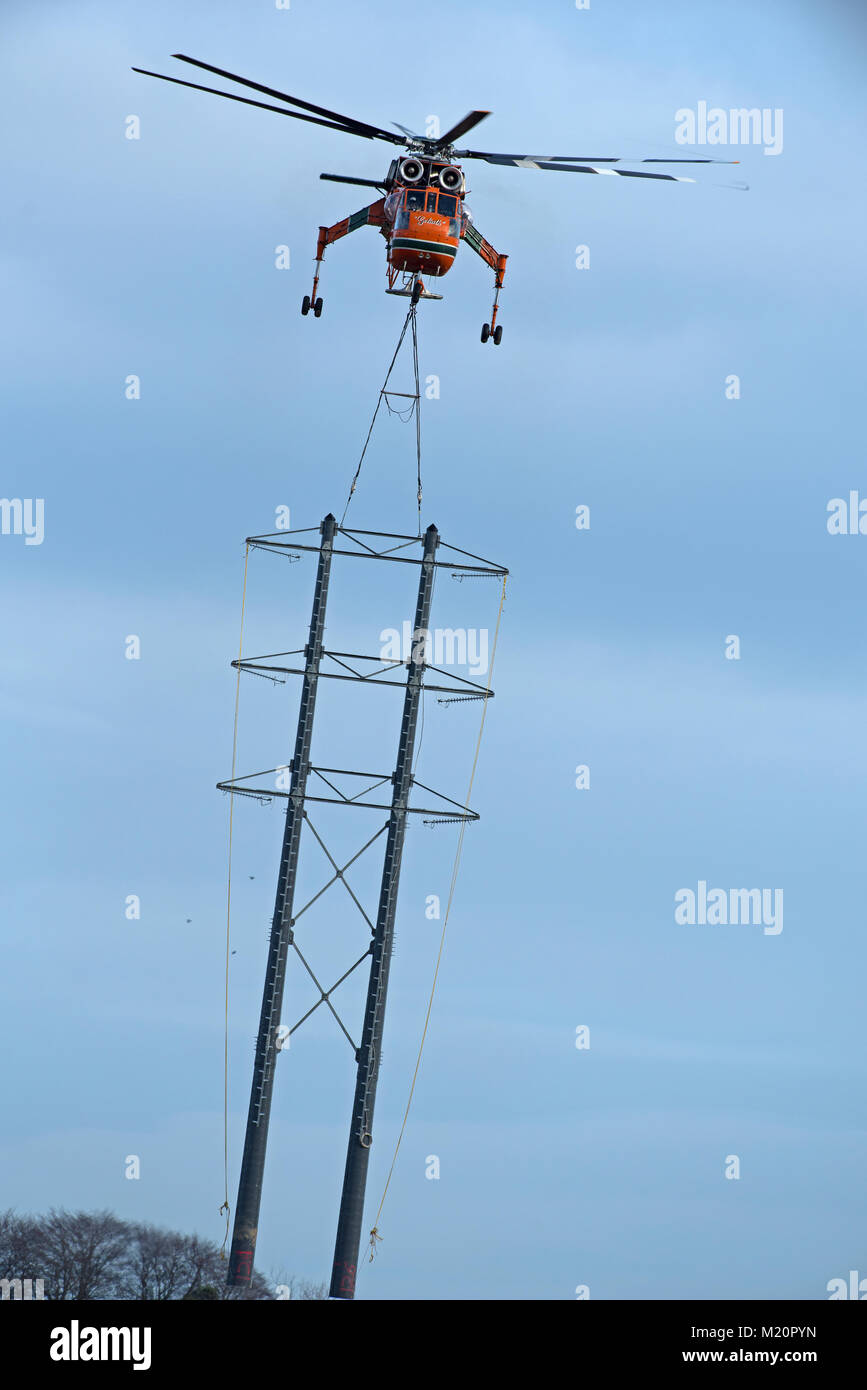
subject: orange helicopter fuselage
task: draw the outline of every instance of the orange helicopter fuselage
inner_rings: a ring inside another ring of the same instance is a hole
[[[410,187],[399,186],[393,189],[384,200],[385,229],[389,241],[388,260],[393,272],[419,273],[433,277],[440,277],[447,273],[454,261],[466,220],[460,196],[453,192],[446,192],[436,186]]]

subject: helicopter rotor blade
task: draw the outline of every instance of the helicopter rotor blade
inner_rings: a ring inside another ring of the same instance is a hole
[[[679,182],[696,183],[695,179],[684,175],[652,172],[642,170],[614,168],[609,166],[615,161],[610,161],[606,167],[601,162],[581,164],[548,159],[535,159],[525,156],[487,156],[486,162],[498,165],[534,169],[538,170],[613,176]],[[455,157],[463,159],[468,157],[464,152],[455,152]]]
[[[591,166],[603,164],[635,163],[640,164],[720,164],[732,165],[739,164],[740,160],[722,160],[710,158],[702,158],[690,159],[677,157],[668,159],[662,158],[637,159],[633,160],[623,157],[610,157],[504,154],[466,150],[455,150],[455,158],[466,158],[479,159],[493,164],[516,165],[523,167],[543,167],[553,164],[565,164],[576,163]]]
[[[142,75],[148,75],[175,84],[217,95],[245,104],[275,112],[279,114],[328,127],[345,133],[360,134],[353,128],[341,125],[336,122],[284,109],[273,105],[183,80],[143,69],[134,66],[131,70]]]
[[[520,159],[512,158],[499,158],[490,162],[517,167],[564,172],[639,178],[657,180],[695,183],[694,179],[685,176],[634,170],[619,169],[588,164],[578,164],[547,160],[532,160],[525,157]]]
[[[437,149],[449,146],[456,140],[473,128],[490,115],[490,111],[484,110],[474,110],[469,113],[433,143]]]
[[[341,114],[294,97],[277,89],[271,88],[183,54],[172,54],[174,58],[238,83],[301,108],[314,114],[340,123],[342,127],[371,138],[383,139],[391,143],[403,144],[401,137],[379,127]]]

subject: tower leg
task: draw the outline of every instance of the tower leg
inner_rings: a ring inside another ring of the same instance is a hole
[[[262,1186],[288,949],[292,939],[292,916],[305,793],[309,767],[314,712],[325,625],[325,615],[336,522],[330,513],[321,524],[321,543],[310,624],[289,795],[258,1035],[227,1282],[228,1286],[249,1286],[252,1280]]]
[[[403,843],[405,834],[408,799],[412,782],[411,772],[424,669],[424,636],[428,629],[431,608],[435,554],[440,538],[433,524],[426,531],[417,600],[412,652],[407,680],[381,886],[361,1044],[357,1056],[358,1068],[329,1296],[338,1299],[354,1299],[374,1110]]]

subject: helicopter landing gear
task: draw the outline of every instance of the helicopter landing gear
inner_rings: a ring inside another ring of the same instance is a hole
[[[301,312],[303,316],[307,316],[312,308],[316,319],[321,316],[323,305],[322,297],[317,297],[317,292],[325,248],[330,241],[336,239],[335,234],[340,237],[348,227],[348,218],[346,224],[342,223],[331,229],[320,227],[318,237],[312,290],[310,295],[305,295],[302,301]]]
[[[505,254],[498,253],[485,239],[472,224],[469,224],[464,233],[465,242],[495,271],[495,291],[490,322],[483,324],[481,332],[481,342],[485,343],[491,338],[496,346],[502,341],[502,326],[497,324],[499,294],[503,284],[507,258]]]
[[[498,260],[495,278],[495,292],[490,323],[483,324],[481,335],[481,342],[486,343],[490,337],[496,346],[501,342],[503,330],[501,325],[497,324],[498,306],[499,293],[503,283],[505,256],[500,256]]]

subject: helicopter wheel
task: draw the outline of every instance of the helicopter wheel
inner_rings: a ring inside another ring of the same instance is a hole
[[[488,323],[484,323],[481,332],[481,342],[486,343],[490,335],[490,326]]]
[[[492,335],[495,345],[499,345],[501,341],[503,330],[502,325],[497,325]]]
[[[323,301],[321,297],[315,301],[313,308],[315,317],[317,318],[321,316],[323,307]]]
[[[301,312],[303,316],[306,316],[309,312],[311,305],[310,295],[305,295],[302,301]]]

